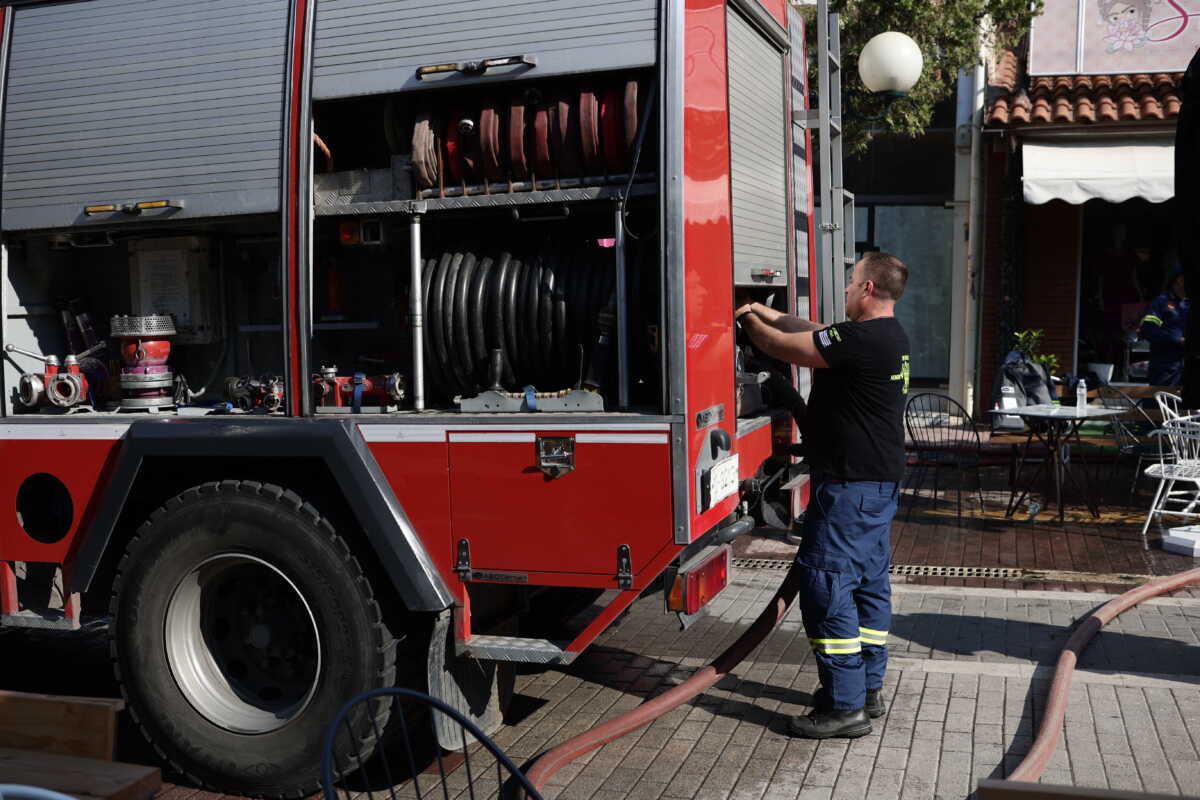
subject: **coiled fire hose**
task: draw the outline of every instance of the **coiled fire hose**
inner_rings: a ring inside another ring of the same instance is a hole
[[[777,592],[748,630],[716,659],[679,685],[635,708],[570,739],[541,755],[526,775],[539,792],[550,778],[575,759],[650,722],[707,690],[730,672],[755,648],[760,644],[786,614],[797,593],[800,573],[794,563]],[[1070,685],[1078,658],[1095,634],[1116,616],[1146,600],[1200,580],[1200,568],[1152,580],[1111,600],[1095,612],[1082,620],[1065,645],[1058,662],[1039,732],[1029,753],[1008,779],[1013,781],[1036,782],[1057,747],[1066,713]]]
[[[442,397],[471,396],[492,386],[495,376],[489,374],[493,351],[500,351],[501,374],[498,383],[510,391],[530,384],[547,390],[577,385],[589,371],[597,384],[603,384],[608,368],[597,349],[605,309],[612,304],[615,281],[612,253],[591,240],[561,241],[547,238],[529,252],[464,248],[444,251],[426,260],[423,273],[426,325],[425,348],[432,394]]]
[[[797,593],[799,582],[799,571],[794,563],[776,593],[751,626],[731,645],[712,662],[699,670],[684,682],[639,706],[568,740],[542,755],[527,773],[528,780],[540,791],[551,777],[576,758],[649,723],[660,716],[701,694],[723,678],[766,638],[787,613]]]
[[[1078,658],[1094,636],[1105,625],[1120,614],[1143,601],[1174,590],[1193,582],[1200,581],[1200,569],[1193,569],[1174,575],[1152,580],[1111,600],[1079,623],[1061,652],[1049,693],[1046,709],[1036,738],[1029,752],[1007,780],[1023,782],[1036,782],[1044,771],[1058,744],[1066,714],[1069,689]]]

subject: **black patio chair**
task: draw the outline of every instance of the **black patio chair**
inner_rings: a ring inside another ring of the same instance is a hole
[[[1011,488],[1017,456],[1015,446],[1007,445],[997,448],[985,448],[974,420],[964,407],[948,396],[935,393],[921,393],[912,396],[907,402],[904,415],[907,434],[908,466],[914,474],[914,479],[909,481],[910,495],[906,521],[910,516],[926,474],[932,469],[934,504],[938,499],[941,471],[949,470],[958,474],[968,470],[974,473],[981,511],[985,510],[982,483],[981,468],[997,466],[1008,468]],[[962,480],[957,481],[957,519],[962,520]]]
[[[509,787],[523,789],[528,798],[541,800],[541,795],[506,754],[470,720],[445,703],[422,692],[401,688],[386,688],[365,693],[344,704],[328,727],[322,750],[322,781],[325,800],[338,800],[338,789],[334,781],[341,780],[345,800],[366,796],[372,800],[375,792],[390,800],[398,798],[504,796]],[[457,728],[461,735],[461,750],[446,754],[439,745],[434,723],[438,713],[447,718],[442,730]],[[365,750],[354,744],[345,758],[338,756],[338,745],[367,739],[378,744]],[[391,720],[385,729],[379,720]]]
[[[1132,502],[1138,482],[1142,475],[1144,463],[1162,461],[1164,457],[1170,460],[1167,443],[1160,435],[1153,435],[1159,426],[1134,399],[1118,388],[1107,385],[1100,385],[1096,388],[1097,398],[1104,407],[1122,410],[1122,414],[1109,420],[1110,427],[1117,449],[1107,483],[1111,484],[1116,474],[1118,466],[1122,460],[1135,460],[1136,464],[1129,490],[1128,501]]]

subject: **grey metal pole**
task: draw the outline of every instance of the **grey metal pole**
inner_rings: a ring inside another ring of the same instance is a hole
[[[417,412],[425,409],[424,389],[424,364],[423,357],[424,341],[423,308],[424,304],[423,293],[421,246],[421,213],[413,213],[410,220],[410,318],[413,353],[412,387],[413,407]]]
[[[618,366],[618,407],[626,410],[629,406],[629,381],[628,312],[626,252],[626,235],[624,221],[624,204],[620,201],[615,204],[615,221],[616,315]]]

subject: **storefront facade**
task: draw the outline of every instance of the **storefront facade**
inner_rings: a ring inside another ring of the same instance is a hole
[[[1059,376],[1108,369],[1089,365],[1111,364],[1113,381],[1145,382],[1144,344],[1136,342],[1136,330],[1146,304],[1161,292],[1176,261],[1172,228],[1174,123],[1180,108],[1179,86],[1183,69],[1200,43],[1200,23],[1178,8],[1189,3],[1200,13],[1200,0],[1158,4],[1112,0],[1048,0],[1043,15],[1036,20],[1026,47],[1001,53],[990,72],[983,121],[983,266],[980,284],[978,410],[990,408],[996,371],[1018,330],[1043,329],[1043,351],[1057,356]]]

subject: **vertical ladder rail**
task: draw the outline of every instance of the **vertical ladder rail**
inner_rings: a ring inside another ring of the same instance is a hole
[[[845,319],[845,273],[844,254],[846,250],[845,234],[846,230],[844,191],[844,168],[842,142],[842,81],[840,35],[840,14],[829,14],[829,31],[830,103],[831,130],[827,148],[830,153],[831,166],[829,190],[830,216],[835,228],[833,232],[831,247],[827,258],[832,274],[835,322]]]
[[[818,112],[821,220],[819,238],[821,249],[818,282],[820,289],[819,318],[832,324],[845,318],[845,290],[846,266],[852,265],[855,245],[852,229],[853,197],[844,188],[842,133],[843,120],[841,98],[842,88],[840,36],[840,15],[829,11],[829,0],[818,0]],[[847,223],[847,207],[852,218]]]
[[[829,267],[834,246],[834,220],[832,216],[832,153],[830,145],[832,129],[830,81],[831,77],[830,48],[830,18],[827,0],[818,0],[817,32],[818,36],[818,124],[820,185],[819,189],[820,213],[819,241],[821,248],[820,273],[817,277],[820,289],[819,295],[820,307],[817,311],[817,318],[826,322],[836,322],[836,302],[833,270]]]

